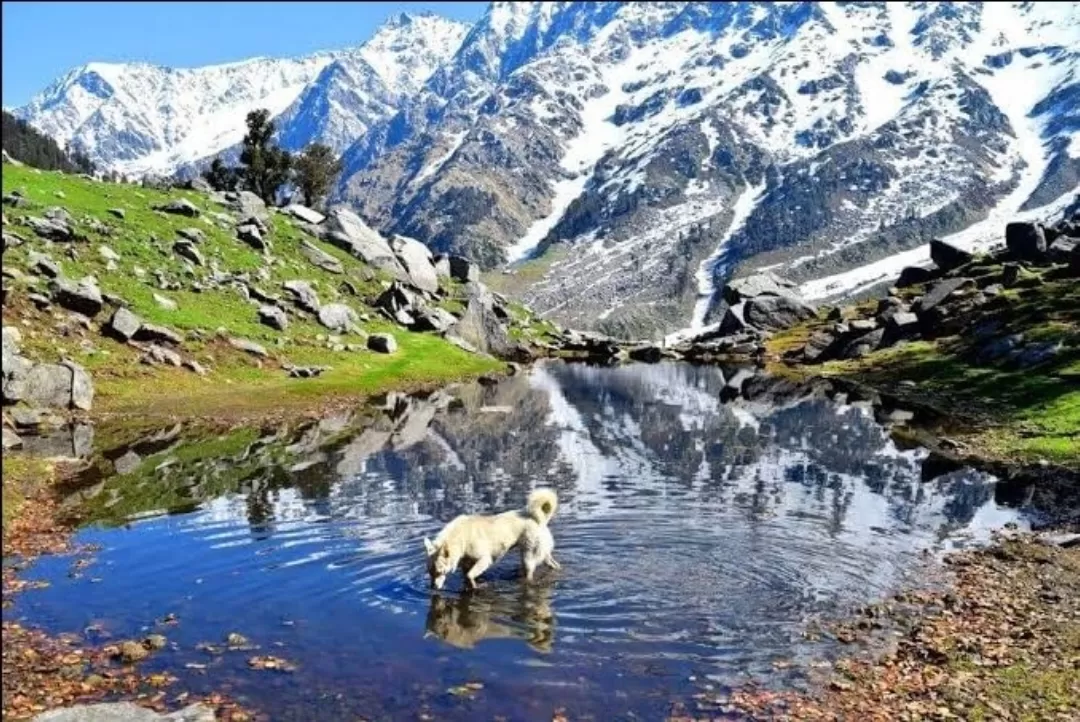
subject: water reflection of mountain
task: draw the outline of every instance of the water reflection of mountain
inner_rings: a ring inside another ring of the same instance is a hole
[[[918,482],[922,452],[899,450],[865,407],[838,404],[818,394],[796,393],[720,402],[726,378],[720,368],[670,364],[601,368],[575,364],[546,364],[493,386],[464,385],[426,396],[391,395],[380,405],[295,426],[240,430],[225,436],[202,438],[174,429],[130,447],[108,451],[100,464],[122,473],[97,486],[85,501],[94,518],[118,520],[153,510],[186,509],[208,499],[234,497],[213,505],[216,514],[242,514],[257,535],[272,534],[275,523],[302,518],[387,518],[447,520],[459,512],[516,507],[534,484],[557,486],[568,508],[590,514],[626,505],[639,495],[688,494],[706,504],[727,505],[752,518],[808,514],[824,517],[835,531],[847,526],[867,529],[920,524],[955,527],[970,523],[992,494],[980,475],[961,471],[929,486]]]

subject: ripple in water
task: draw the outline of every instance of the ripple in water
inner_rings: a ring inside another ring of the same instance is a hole
[[[964,469],[927,484],[920,481],[922,451],[897,449],[867,409],[835,403],[818,395],[771,393],[768,384],[729,404],[721,403],[722,371],[675,364],[608,368],[548,363],[493,387],[462,386],[424,398],[389,397],[382,410],[362,409],[291,429],[243,430],[212,440],[173,430],[129,447],[105,451],[98,467],[113,475],[80,495],[94,523],[80,535],[105,547],[87,576],[69,580],[63,560],[43,560],[37,570],[53,585],[24,595],[15,614],[65,632],[102,622],[115,637],[135,636],[170,611],[182,620],[167,632],[179,650],[161,654],[159,662],[207,661],[195,647],[236,630],[300,665],[295,675],[272,677],[247,670],[243,654],[220,658],[212,675],[184,678],[185,688],[210,690],[223,675],[233,677],[235,693],[280,719],[331,720],[350,715],[395,719],[424,707],[446,718],[550,719],[555,706],[601,718],[663,715],[672,699],[688,694],[691,674],[734,685],[751,675],[774,680],[773,662],[828,653],[801,638],[806,619],[874,599],[901,584],[918,566],[921,553],[976,539],[1019,515],[994,503],[991,478]],[[458,577],[448,592],[432,596],[427,589],[421,540],[457,514],[519,507],[530,487],[557,487],[562,505],[552,525],[562,569],[527,587],[519,580],[516,555],[492,569],[478,593],[462,594]],[[485,691],[467,704],[445,694],[447,686],[483,679]]]

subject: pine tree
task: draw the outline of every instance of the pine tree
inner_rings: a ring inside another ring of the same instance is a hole
[[[220,158],[215,158],[212,162],[210,167],[207,171],[203,173],[203,177],[216,191],[233,191],[237,189],[241,181],[241,170],[236,168],[227,166]]]
[[[245,187],[253,192],[269,204],[273,203],[278,189],[289,180],[292,158],[290,154],[270,142],[274,132],[274,126],[268,110],[261,109],[248,113],[247,118],[248,133],[244,138],[240,161],[245,167],[243,171],[243,179]]]
[[[324,199],[342,169],[341,160],[334,157],[332,149],[324,144],[312,143],[295,159],[296,182],[307,206],[314,208]]]

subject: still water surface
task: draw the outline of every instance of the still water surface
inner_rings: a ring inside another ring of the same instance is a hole
[[[52,586],[25,593],[5,618],[15,616],[57,631],[84,630],[97,642],[163,631],[171,644],[144,666],[182,670],[179,687],[199,692],[223,688],[278,720],[414,719],[425,710],[437,719],[548,719],[560,707],[573,719],[659,719],[707,682],[721,689],[754,678],[769,684],[798,684],[803,663],[834,651],[803,638],[805,620],[874,600],[921,572],[924,554],[985,537],[989,529],[1022,517],[994,503],[992,478],[966,469],[928,483],[919,480],[923,451],[897,449],[868,408],[819,397],[769,391],[721,404],[724,376],[719,369],[673,364],[608,368],[549,363],[490,387],[459,385],[424,398],[392,396],[382,404],[300,425],[242,430],[208,440],[178,425],[117,449],[99,449],[97,468],[81,495],[92,520],[78,540],[102,545],[94,564],[72,579],[69,559],[43,559],[28,576],[47,579]],[[490,512],[520,506],[529,489],[540,484],[557,487],[562,504],[552,524],[561,569],[529,588],[518,578],[517,555],[502,560],[476,594],[463,595],[458,577],[437,597],[427,590],[421,539],[461,512]],[[252,654],[276,654],[298,665],[292,674],[247,669]],[[245,634],[260,650],[208,653],[199,643],[220,643],[230,631]],[[447,689],[474,680],[484,685],[471,699],[448,694]],[[170,612],[180,623],[154,626]]]

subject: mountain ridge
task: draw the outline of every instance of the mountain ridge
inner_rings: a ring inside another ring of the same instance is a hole
[[[929,238],[943,235],[976,248],[1000,232],[995,219],[1020,213],[1053,213],[1080,189],[1080,8],[1036,3],[655,3],[494,3],[474,25],[429,53],[422,80],[396,96],[380,93],[374,70],[353,49],[326,61],[278,115],[281,141],[298,147],[317,138],[343,153],[345,171],[332,201],[350,205],[381,231],[416,237],[434,249],[468,255],[489,269],[526,264],[531,270],[512,292],[563,323],[619,335],[655,336],[708,322],[721,310],[713,290],[734,273],[772,267],[821,297],[858,292],[895,272],[894,265],[924,252]]]

